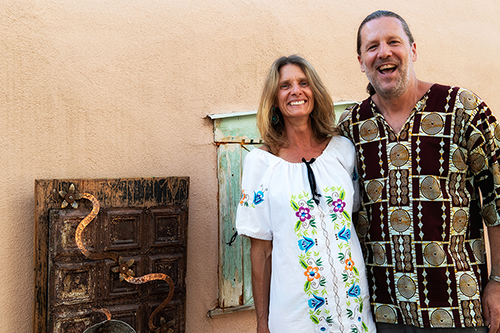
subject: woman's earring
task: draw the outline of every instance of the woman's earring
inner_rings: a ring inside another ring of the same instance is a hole
[[[272,122],[273,125],[277,125],[279,121],[279,117],[276,110],[278,109],[276,107],[272,107],[272,113],[273,113],[271,122]]]

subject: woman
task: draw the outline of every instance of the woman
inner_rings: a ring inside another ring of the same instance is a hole
[[[331,98],[315,70],[304,58],[294,55],[276,59],[266,78],[257,116],[257,125],[266,145],[249,153],[244,162],[242,185],[242,197],[238,208],[236,225],[239,234],[251,238],[252,285],[257,318],[257,332],[375,332],[369,305],[369,294],[362,254],[351,218],[353,211],[359,204],[355,167],[355,154],[353,145],[345,138],[338,136],[334,121],[333,104]]]

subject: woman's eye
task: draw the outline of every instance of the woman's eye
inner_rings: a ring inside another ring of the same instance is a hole
[[[288,88],[288,84],[283,84],[279,87],[282,89],[287,89]]]
[[[299,84],[304,87],[308,86],[308,83],[304,81]]]

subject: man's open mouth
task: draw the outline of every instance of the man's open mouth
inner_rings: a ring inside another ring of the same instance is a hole
[[[379,67],[378,70],[381,74],[388,74],[392,73],[396,70],[397,66],[393,64],[387,64]]]

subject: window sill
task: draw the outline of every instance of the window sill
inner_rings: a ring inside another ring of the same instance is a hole
[[[252,310],[256,309],[254,308],[256,307],[252,304],[253,305],[246,305],[236,306],[225,308],[217,308],[209,310],[207,314],[208,317],[213,318],[223,315],[238,312]]]

